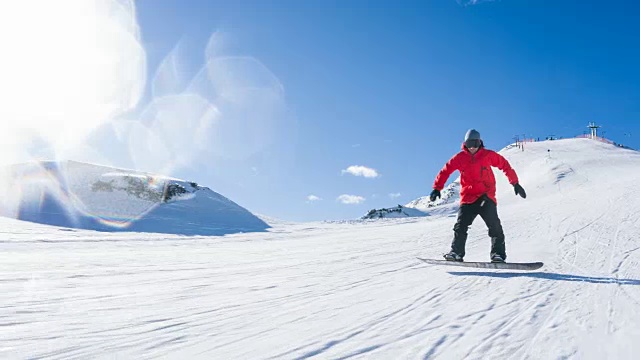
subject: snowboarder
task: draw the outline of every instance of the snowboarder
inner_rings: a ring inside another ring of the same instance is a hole
[[[496,167],[503,171],[514,188],[515,194],[526,199],[526,193],[520,184],[516,173],[506,159],[494,151],[485,148],[479,132],[474,129],[467,130],[461,151],[452,157],[439,172],[434,182],[433,189],[430,195],[430,200],[434,201],[441,196],[441,191],[450,175],[457,170],[461,173],[460,207],[454,229],[454,237],[450,252],[444,255],[445,259],[451,261],[463,261],[468,230],[477,215],[481,216],[488,228],[488,234],[491,239],[491,249],[490,256],[492,262],[504,262],[506,258],[505,243],[505,238],[497,211],[496,188],[495,178],[491,166]]]

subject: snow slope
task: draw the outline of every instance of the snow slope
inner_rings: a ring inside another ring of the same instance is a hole
[[[264,221],[230,200],[206,187],[178,179],[141,172],[70,161],[60,162],[38,162],[21,164],[5,168],[0,171],[0,215],[27,221],[73,228],[106,231],[127,231],[195,235],[222,235],[230,233],[254,231],[264,231],[268,226]]]
[[[507,251],[510,261],[545,261],[545,266],[537,273],[430,266],[416,260],[414,256],[437,257],[448,248],[455,218],[449,215],[396,219],[290,224],[280,223],[265,232],[212,237],[164,235],[145,233],[105,233],[65,229],[1,218],[0,227],[0,358],[36,358],[69,359],[91,358],[254,359],[435,359],[635,359],[640,353],[640,211],[640,153],[585,139],[575,139],[529,144],[523,153],[516,148],[503,151],[520,176],[529,198],[517,198],[503,176],[497,173],[499,210],[507,237]],[[489,242],[485,227],[479,219],[471,228],[467,248],[467,261],[488,260]]]

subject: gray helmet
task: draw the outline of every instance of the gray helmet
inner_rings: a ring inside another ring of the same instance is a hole
[[[466,134],[465,137],[465,145],[467,148],[474,147],[478,148],[483,146],[483,142],[482,142],[480,134],[477,130],[473,129],[469,129]]]
[[[481,140],[481,138],[480,134],[477,130],[473,129],[469,129],[466,134],[464,139],[466,143],[467,140]]]

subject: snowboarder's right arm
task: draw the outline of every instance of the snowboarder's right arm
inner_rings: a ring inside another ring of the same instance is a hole
[[[449,177],[454,171],[459,170],[459,157],[457,153],[447,162],[437,175],[433,185],[433,188],[439,191],[443,189]]]

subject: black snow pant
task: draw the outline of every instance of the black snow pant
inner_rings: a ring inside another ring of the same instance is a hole
[[[496,203],[486,195],[482,195],[476,202],[469,204],[462,204],[459,209],[457,220],[454,226],[454,239],[451,246],[453,251],[462,257],[465,255],[465,246],[469,227],[479,214],[488,228],[488,234],[491,239],[491,256],[497,254],[506,260],[505,242],[505,238],[499,217],[498,216]]]

